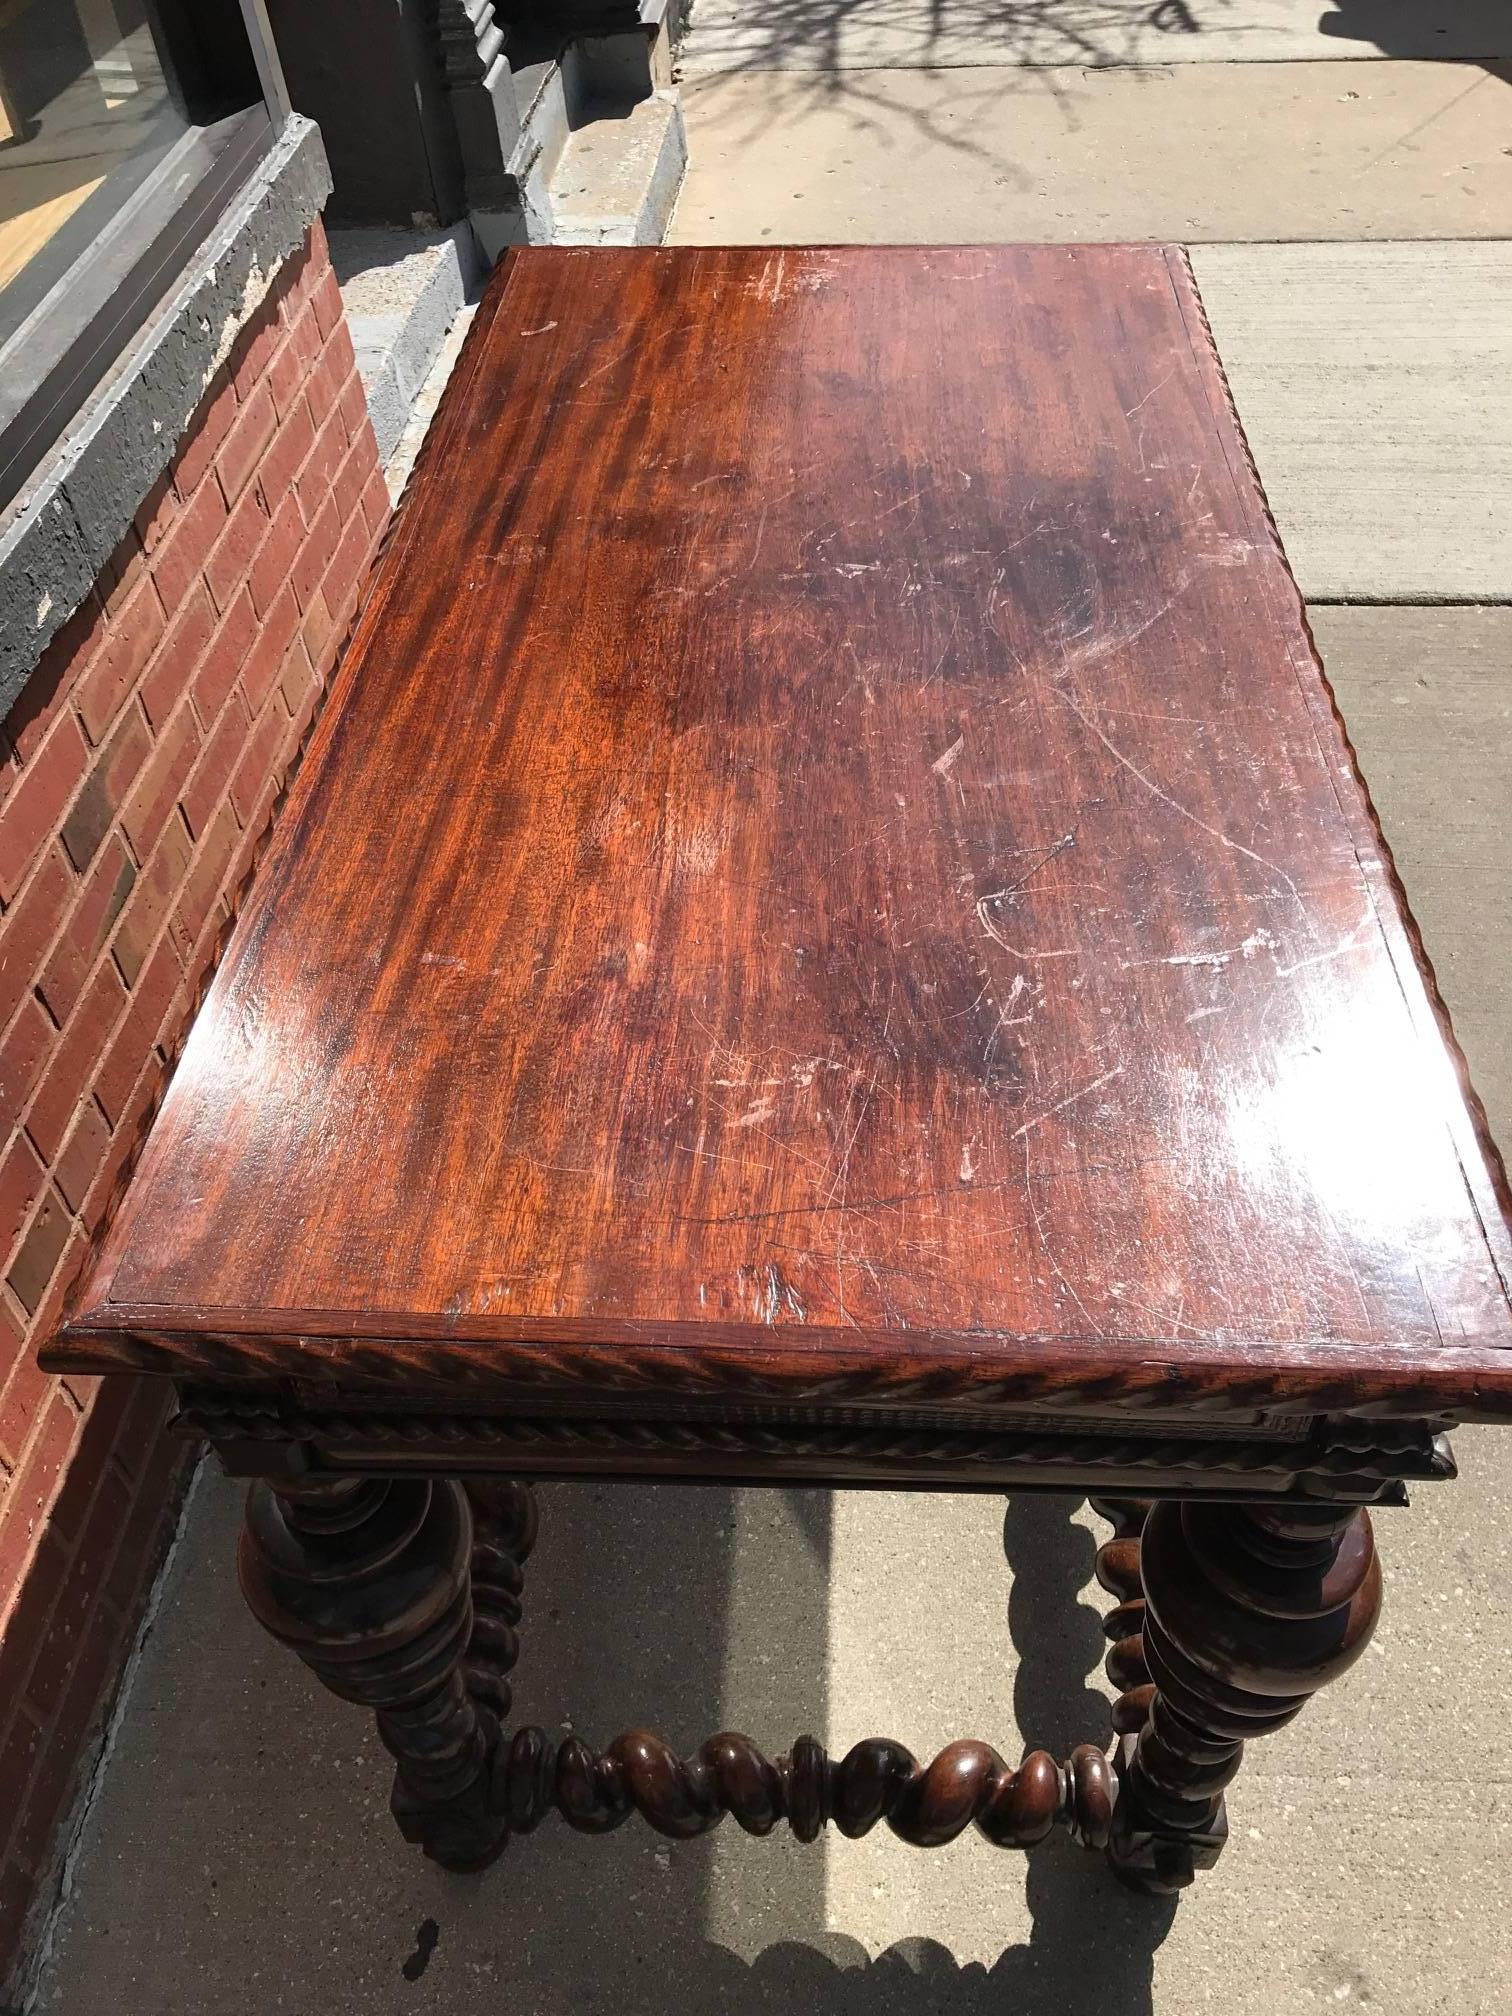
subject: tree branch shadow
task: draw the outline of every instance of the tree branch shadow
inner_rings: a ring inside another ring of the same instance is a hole
[[[1074,73],[1118,69],[1148,76],[1191,56],[1193,40],[1220,29],[1226,39],[1265,35],[1272,25],[1253,18],[1252,0],[772,0],[747,10],[740,0],[694,0],[691,24],[693,63],[685,81],[692,87],[743,72],[774,74],[774,88],[747,122],[751,139],[774,126],[796,128],[817,111],[848,111],[858,133],[890,131],[901,118],[931,145],[1004,169],[999,154],[970,135],[1004,128],[1007,101],[1020,92],[1048,93],[1057,101],[1069,131],[1078,129]],[[1502,0],[1468,0],[1447,14],[1424,8],[1419,0],[1318,0],[1317,34],[1338,40],[1341,60],[1362,43],[1391,58],[1479,63],[1493,77],[1508,78],[1512,25]],[[983,71],[982,82],[954,84],[939,111],[904,102],[879,79],[898,70]]]

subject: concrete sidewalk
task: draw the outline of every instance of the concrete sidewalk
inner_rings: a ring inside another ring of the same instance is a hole
[[[675,1848],[639,1826],[590,1842],[551,1822],[480,1879],[443,1878],[394,1838],[386,1813],[389,1764],[362,1716],[330,1700],[249,1621],[233,1584],[236,1492],[208,1474],[200,1487],[77,1859],[37,2007],[64,2016],[448,2011],[448,2016],[790,2011],[1037,2016],[1282,2016],[1362,2005],[1378,2016],[1500,2016],[1512,2001],[1512,1802],[1502,1726],[1512,1593],[1503,1565],[1512,1476],[1507,1437],[1458,1435],[1462,1479],[1379,1519],[1388,1607],[1370,1654],[1291,1728],[1253,1747],[1230,1799],[1233,1843],[1220,1866],[1174,1907],[1132,1899],[1069,1846],[1004,1856],[973,1837],[925,1855],[883,1838],[751,1842],[733,1828]],[[687,52],[691,170],[674,230],[681,241],[1140,236],[1227,239],[1195,256],[1208,309],[1317,633],[1495,1126],[1512,1142],[1512,863],[1512,610],[1510,597],[1512,277],[1512,220],[1512,9],[1431,10],[1391,0],[1197,0],[1172,8],[782,0],[763,10],[701,0]],[[965,1731],[1064,1747],[1107,1726],[1092,1558],[1099,1522],[1067,1500],[962,1498],[575,1486],[544,1490],[542,1541],[529,1566],[519,1714],[600,1738],[650,1713],[679,1742],[732,1725],[779,1749],[805,1728],[839,1748],[880,1726],[924,1752]],[[1014,23],[1071,23],[1161,67],[1080,69],[1089,58],[1011,40]],[[1423,61],[1457,51],[1490,67]]]

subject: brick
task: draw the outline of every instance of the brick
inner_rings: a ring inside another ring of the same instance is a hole
[[[353,356],[344,368],[349,372],[339,396],[338,406],[349,443],[360,430],[362,420],[368,416],[366,394],[360,377],[355,371],[355,360]]]
[[[185,502],[194,494],[213,464],[216,454],[235,421],[238,409],[236,389],[229,373],[223,370],[192,418],[186,438],[176,454],[172,465],[174,485],[180,499]]]
[[[69,802],[84,777],[89,763],[88,746],[73,715],[65,713],[55,724],[0,809],[0,899],[11,902],[45,844],[60,825]]]
[[[358,444],[349,449],[339,470],[333,487],[338,509],[344,524],[362,516],[361,501],[365,486],[373,467],[373,457]]]
[[[123,714],[86,778],[61,828],[62,843],[75,868],[81,872],[89,866],[126,801],[152,749],[151,737],[143,711],[134,702]]]
[[[66,1579],[69,1556],[64,1543],[44,1526],[39,1532],[34,1527],[35,1543],[27,1574],[17,1582],[14,1572],[7,1582],[4,1573],[4,1549],[8,1536],[4,1507],[0,1505],[0,1586],[13,1591],[11,1610],[0,1633],[0,1701],[18,1702],[62,1585]],[[45,1394],[36,1420],[41,1420],[51,1406],[61,1404],[66,1415],[72,1414],[56,1380],[47,1380]],[[19,1560],[25,1564],[28,1541],[18,1546]],[[28,1458],[36,1446],[36,1422],[27,1452]]]
[[[135,1018],[140,1029],[146,1032],[148,1040],[143,1054],[161,1039],[165,1017],[179,990],[183,977],[183,967],[170,932],[166,931],[140,976],[132,997],[132,1009],[128,1019]],[[110,1106],[102,1099],[107,1111],[111,1111]]]
[[[113,1379],[96,1385],[84,1410],[69,1462],[79,1473],[82,1490],[67,1492],[72,1519],[60,1521],[58,1530],[74,1547],[72,1574],[84,1579],[96,1596],[104,1586],[109,1564],[129,1511],[132,1493],[128,1485],[108,1463],[125,1404],[122,1381]]]
[[[57,1688],[47,1688],[52,1703],[50,1727],[19,1814],[12,1853],[42,1870],[50,1863],[56,1838],[70,1815],[82,1786],[82,1777],[105,1706],[112,1699],[125,1637],[125,1625],[114,1611],[96,1607],[70,1633],[67,1651],[46,1649],[49,1663],[57,1658]],[[45,1670],[39,1655],[38,1676]]]
[[[265,618],[282,590],[289,589],[291,572],[305,539],[305,527],[296,496],[290,491],[275,512],[270,529],[248,575],[248,587],[258,616]]]
[[[136,879],[137,870],[119,835],[110,835],[90,868],[55,946],[39,976],[37,986],[54,1021],[61,1026],[72,1012],[92,967],[108,939]]]
[[[163,541],[175,520],[179,508],[171,471],[165,471],[152,487],[138,509],[133,522],[143,552],[151,558]]]
[[[205,563],[204,578],[218,609],[223,613],[246,580],[254,558],[269,527],[269,515],[259,485],[253,485],[242,494],[211,554]]]
[[[103,634],[104,612],[93,591],[53,637],[5,716],[5,732],[23,765],[32,761],[48,732],[71,700],[75,683]]]
[[[378,469],[378,455],[377,444],[371,421],[368,417],[364,416],[351,438],[351,445],[354,451],[363,454],[370,469]]]
[[[104,1578],[91,1564],[88,1574],[97,1596],[78,1652],[64,1670],[64,1688],[48,1736],[49,1747],[57,1747],[70,1762],[70,1775],[63,1796],[50,1814],[37,1816],[45,1838],[49,1840],[70,1808],[79,1788],[81,1771],[92,1756],[101,1725],[114,1700],[128,1637],[128,1623],[99,1593]],[[128,1507],[118,1498],[114,1476],[100,1496],[109,1502],[101,1518],[114,1514],[122,1520]],[[109,1532],[112,1558],[121,1535],[119,1525]]]
[[[77,1386],[83,1389],[80,1429],[71,1461],[80,1469],[87,1490],[111,1468],[119,1433],[130,1406],[133,1382],[115,1378],[103,1379],[72,1376],[64,1382],[71,1391]],[[60,1527],[61,1535],[73,1545],[97,1516],[97,1504],[87,1502],[75,1495],[71,1499],[74,1516],[72,1528]],[[128,1484],[118,1523],[122,1523],[132,1495]],[[111,1470],[116,1477],[125,1475],[117,1466]],[[76,1553],[75,1566],[81,1565]]]
[[[0,918],[0,1028],[4,1027],[35,983],[67,903],[74,891],[75,880],[61,852],[53,845],[45,853],[14,903]]]
[[[0,1254],[10,1254],[31,1210],[41,1195],[46,1181],[46,1172],[25,1134],[16,1133],[0,1160]],[[0,1383],[10,1369],[0,1357]]]
[[[315,446],[317,429],[306,402],[302,397],[279,430],[262,464],[259,475],[266,497],[276,506],[283,496],[294,488],[297,475]]]
[[[249,591],[244,589],[237,594],[207,649],[192,688],[195,707],[202,724],[207,726],[214,721],[236,681],[258,635],[258,619]]]
[[[79,1418],[54,1384],[9,1486],[0,1514],[0,1589],[7,1592],[15,1588],[22,1564],[32,1549],[71,1449]],[[29,1650],[22,1644],[22,1658]],[[32,1638],[32,1652],[38,1642]]]
[[[162,1424],[166,1411],[165,1396],[156,1395],[156,1422],[131,1431],[140,1439],[141,1478],[104,1593],[106,1598],[127,1615],[135,1619],[145,1584],[161,1560],[173,1529],[174,1518],[190,1473],[193,1451],[183,1438],[164,1431]],[[168,1382],[154,1380],[139,1382],[156,1388]]]
[[[287,326],[297,317],[307,302],[310,288],[318,276],[318,268],[311,255],[308,237],[305,242],[297,248],[286,263],[280,275],[282,286],[279,303],[280,316]]]
[[[201,748],[203,740],[193,706],[187,694],[165,729],[122,814],[122,825],[138,859],[149,857],[182,795]]]
[[[343,393],[356,369],[356,357],[348,324],[342,315],[327,336],[326,352]],[[342,398],[338,398],[346,431],[350,437],[358,423]],[[364,395],[360,411],[365,414],[367,409]]]
[[[182,810],[192,836],[197,840],[204,836],[218,807],[224,802],[233,773],[249,735],[251,723],[246,706],[239,692],[233,692],[208,739],[183,794]]]
[[[205,586],[198,580],[194,581],[142,679],[138,695],[154,730],[162,730],[190,685],[215,629],[218,614]]]
[[[228,870],[223,882],[227,911],[231,912],[230,897],[245,879],[257,853],[267,822],[265,815],[261,823],[240,832],[233,850]],[[272,803],[270,786],[268,809]]]
[[[184,957],[186,977],[191,982],[196,975],[203,976],[211,971],[224,929],[232,918],[234,885],[228,883],[223,887],[216,885],[211,888],[208,906],[201,904],[196,912],[187,895],[175,915],[173,927]],[[190,987],[190,1000],[194,990]]]
[[[252,321],[239,337],[232,365],[232,379],[240,402],[245,405],[266,375],[272,360],[283,339],[284,331],[275,300],[267,299]]]
[[[307,370],[306,362],[286,330],[268,368],[266,382],[281,421],[286,424],[302,399]]]
[[[144,1057],[136,1080],[127,1092],[118,1114],[106,1116],[111,1132],[107,1152],[91,1184],[80,1212],[82,1221],[91,1225],[98,1223],[138,1138],[141,1122],[162,1084],[162,1066],[150,1050]]]
[[[369,541],[365,523],[359,513],[346,525],[322,584],[323,591],[338,628],[344,633],[354,607],[357,593],[365,576],[369,550]]]
[[[230,795],[240,823],[246,827],[269,781],[278,775],[282,767],[286,740],[291,736],[291,721],[280,697],[270,701],[256,725],[232,780]]]
[[[18,1862],[0,1862],[0,1979],[7,1978],[18,1969],[25,1948],[32,1911],[37,1904],[33,1874]]]
[[[66,1249],[72,1227],[71,1215],[61,1194],[50,1185],[44,1191],[8,1265],[6,1277],[9,1286],[28,1314],[34,1314],[42,1303],[56,1267]]]
[[[298,742],[292,724],[285,720],[281,703],[276,709],[288,742],[283,750],[275,754],[273,771],[262,780],[249,801],[233,870],[226,883],[228,890],[238,886],[269,824],[285,772]]]
[[[183,974],[171,934],[166,932],[140,974],[122,1023],[101,1064],[95,1080],[95,1090],[99,1103],[114,1125],[123,1115],[178,991]]]
[[[172,1393],[163,1389],[167,1382],[142,1379],[118,1383],[125,1387],[126,1397],[113,1443],[112,1458],[122,1473],[134,1486],[138,1485],[148,1467],[153,1450],[161,1435],[174,1400]]]
[[[89,740],[98,745],[151,659],[167,625],[164,610],[151,575],[145,573],[124,605],[112,619],[76,686],[75,703]]]
[[[202,484],[148,564],[165,609],[175,617],[187,600],[229,513],[218,482]]]
[[[191,839],[177,812],[168,821],[152,855],[140,873],[131,895],[123,910],[111,947],[114,957],[129,986],[134,986],[186,879],[192,853]]]
[[[269,613],[248,655],[242,671],[242,689],[254,714],[260,711],[280,672],[284,658],[298,631],[300,613],[292,585],[286,584]]]
[[[252,393],[216,457],[216,473],[228,503],[234,505],[255,472],[277,428],[277,413],[268,387],[259,385]]]
[[[202,842],[174,919],[175,935],[186,956],[197,943],[214,907],[241,834],[230,801],[223,805]]]
[[[22,1004],[0,1044],[0,1112],[19,1113],[40,1075],[56,1041],[56,1031],[44,1009],[32,996]]]
[[[58,1152],[124,1010],[128,995],[113,961],[106,959],[99,965],[64,1028],[24,1119],[26,1130],[44,1160],[50,1163]]]
[[[279,273],[280,314],[285,323],[292,322],[308,305],[310,294],[319,277],[323,262],[313,258],[307,236],[285,262]]]
[[[55,1387],[13,1476],[0,1513],[0,1591],[14,1589],[23,1564],[31,1552],[75,1436],[77,1419],[70,1404]]]
[[[322,353],[324,339],[312,304],[306,299],[301,310],[290,322],[289,340],[299,359],[303,378],[306,385]]]
[[[320,426],[312,449],[296,479],[296,489],[307,524],[313,527],[322,505],[329,495],[346,451],[345,438],[338,413],[330,413]]]
[[[299,644],[288,656],[280,682],[280,690],[287,710],[292,718],[298,718],[302,709],[326,682],[320,668],[311,657],[303,630]]]
[[[334,656],[337,642],[334,620],[322,592],[317,588],[313,593],[301,630],[303,646],[310,664],[318,668],[329,665]],[[291,695],[289,684],[284,683],[284,696],[291,713],[298,713],[298,702]],[[294,675],[295,690],[303,697],[303,668],[298,668]],[[289,675],[286,664],[286,681]]]
[[[104,1166],[111,1142],[111,1131],[98,1104],[91,1098],[81,1106],[73,1127],[53,1166],[53,1178],[70,1208],[76,1213],[81,1212],[94,1183]]]
[[[8,1291],[0,1289],[0,1463],[13,1472],[50,1382],[38,1368],[26,1342],[28,1327],[25,1315]],[[0,1591],[0,1614],[7,1598]]]
[[[41,1304],[33,1317],[33,1336],[38,1340],[51,1335],[60,1321],[68,1294],[79,1274],[89,1247],[89,1239],[83,1228],[71,1219],[69,1240],[63,1255],[56,1267]]]
[[[95,585],[96,593],[102,601],[108,626],[119,615],[146,571],[146,560],[140,541],[132,525],[103,565]]]
[[[291,572],[291,579],[302,608],[309,609],[338,543],[343,529],[334,498],[327,490],[320,508],[314,518]]]
[[[43,1729],[37,1717],[21,1703],[14,1703],[14,1711],[0,1736],[0,1786],[7,1788],[8,1800],[19,1812],[20,1792],[29,1780],[41,1747]],[[11,1833],[6,1821],[0,1819],[0,1843]]]
[[[310,299],[323,339],[329,338],[342,317],[342,299],[334,271],[327,265],[312,290]]]
[[[176,616],[190,597],[229,515],[219,484],[202,484],[155,554],[148,565],[165,609]]]
[[[309,375],[306,393],[311,412],[319,427],[328,419],[337,430],[342,455],[348,444],[348,430],[340,410],[340,401],[349,373],[328,345],[322,351]]]
[[[85,1198],[84,1217],[102,1210],[135,1145],[138,1121],[151,1102],[161,1078],[162,1065],[153,1053],[154,1032],[149,1026],[149,1015],[133,1003],[133,1012],[124,1023],[96,1078],[94,1092],[111,1128],[111,1144]]]
[[[392,511],[392,504],[387,485],[381,470],[375,467],[364,488],[361,501],[363,514],[371,538],[375,543],[386,528]]]
[[[57,1596],[45,1630],[37,1642],[25,1689],[25,1698],[35,1711],[49,1720],[57,1713],[76,1661],[84,1655],[88,1642],[88,1625],[96,1592],[70,1571]],[[57,1809],[39,1808],[32,1831],[32,1804],[38,1790],[35,1777],[17,1831],[16,1844],[22,1854],[37,1857],[46,1852],[46,1835]],[[68,1783],[74,1759],[54,1754],[51,1747],[44,1754],[53,1768],[54,1788],[50,1799],[57,1800]]]

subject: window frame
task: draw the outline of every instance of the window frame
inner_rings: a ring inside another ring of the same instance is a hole
[[[290,109],[262,0],[148,0],[176,110],[188,124],[148,164],[79,250],[66,223],[57,236],[74,255],[61,265],[41,248],[43,293],[29,304],[25,267],[13,283],[23,288],[22,318],[0,338],[0,514],[22,494],[158,306],[233,198],[270,151]]]

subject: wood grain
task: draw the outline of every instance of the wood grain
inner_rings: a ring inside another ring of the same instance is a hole
[[[825,1367],[970,1365],[982,1385],[1067,1362],[1103,1384],[1264,1392],[1266,1367],[1292,1398],[1409,1391],[1423,1410],[1512,1413],[1505,1192],[1254,481],[1183,259],[1156,247],[522,252],[500,269],[477,319],[326,716],[129,1191],[49,1361],[61,1367],[246,1368],[340,1378],[342,1349],[489,1368],[490,1351],[597,1354],[654,1344],[671,1384],[822,1376]]]

